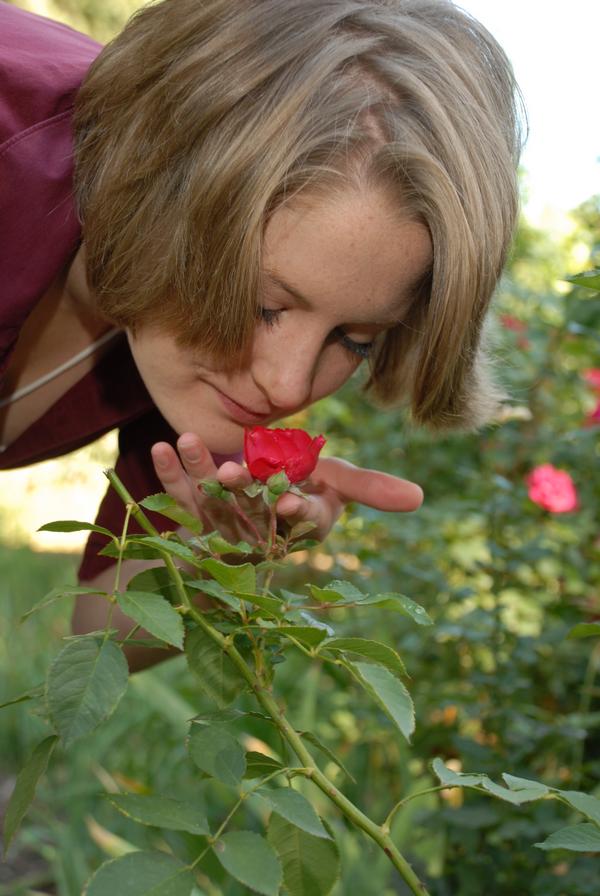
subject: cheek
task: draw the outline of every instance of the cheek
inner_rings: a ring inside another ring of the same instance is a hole
[[[325,351],[322,361],[314,381],[314,397],[315,401],[338,390],[354,373],[360,365],[361,361],[358,357],[354,360],[349,354],[335,344]]]

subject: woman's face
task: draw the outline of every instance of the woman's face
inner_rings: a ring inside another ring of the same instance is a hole
[[[133,356],[147,388],[162,415],[178,433],[195,432],[213,453],[233,453],[242,447],[244,426],[273,424],[339,389],[369,353],[369,343],[378,335],[403,319],[408,309],[414,287],[431,262],[431,241],[425,225],[401,217],[392,203],[380,191],[350,191],[330,199],[304,197],[276,210],[266,227],[262,268],[261,316],[243,366],[232,371],[201,350],[181,349],[172,337],[151,326],[141,327],[129,340]]]

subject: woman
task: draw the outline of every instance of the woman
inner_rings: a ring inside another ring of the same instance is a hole
[[[492,416],[499,396],[486,377],[481,342],[483,320],[505,259],[516,217],[516,167],[519,147],[514,78],[504,54],[485,29],[446,0],[245,0],[165,0],[142,9],[101,53],[89,38],[0,4],[3,80],[0,213],[9,223],[2,264],[5,373],[0,402],[4,468],[56,455],[121,426],[119,473],[136,498],[162,487],[195,513],[204,512],[196,480],[216,475],[231,488],[245,486],[249,475],[238,462],[244,425],[278,421],[339,388],[363,362],[369,365],[368,389],[383,403],[408,403],[415,422],[436,427],[475,426]],[[283,495],[277,512],[289,521],[314,520],[323,538],[347,501],[355,500],[386,511],[416,510],[423,497],[418,485],[326,457],[313,475],[309,500]],[[114,575],[92,539],[80,571],[81,579],[111,586]],[[117,531],[122,511],[109,493],[97,521]],[[93,603],[89,600],[76,611],[77,627],[95,626]]]

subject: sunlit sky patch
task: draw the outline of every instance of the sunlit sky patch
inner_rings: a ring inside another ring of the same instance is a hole
[[[523,157],[523,165],[526,170],[526,214],[533,220],[540,220],[548,210],[568,211],[600,191],[600,116],[598,112],[598,60],[600,45],[600,2],[596,0],[571,0],[567,5],[538,0],[457,0],[458,4],[482,22],[501,43],[512,62],[525,100],[529,123],[529,138]]]

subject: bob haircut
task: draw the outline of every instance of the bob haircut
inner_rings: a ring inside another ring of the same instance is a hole
[[[490,380],[482,335],[485,314],[506,258],[518,210],[516,171],[520,147],[518,91],[509,61],[490,33],[447,0],[164,0],[139,10],[93,64],[76,99],[76,195],[86,249],[89,281],[100,313],[123,328],[152,323],[172,333],[180,344],[199,346],[231,366],[239,364],[256,325],[260,299],[261,258],[265,225],[272,212],[303,190],[331,192],[364,186],[382,188],[398,202],[398,212],[425,223],[433,243],[433,265],[416,291],[407,318],[378,338],[366,387],[382,405],[409,403],[414,421],[434,428],[473,427],[492,417],[502,396]]]

